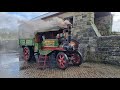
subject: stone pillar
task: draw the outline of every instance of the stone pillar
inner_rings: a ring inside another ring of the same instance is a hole
[[[88,52],[92,53],[91,52],[91,50],[93,54],[95,52],[95,48],[96,44],[95,42],[96,42],[94,39],[95,36],[96,38],[96,35],[90,23],[91,20],[94,24],[94,12],[80,12],[79,14],[75,15],[73,19],[74,19],[74,22],[72,32],[73,39],[79,40],[77,41],[80,43],[79,46],[79,50],[82,54],[84,61],[87,60],[88,56]],[[93,45],[94,43],[95,45]]]

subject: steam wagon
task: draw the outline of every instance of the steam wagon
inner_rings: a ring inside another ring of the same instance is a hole
[[[75,40],[71,39],[71,25],[67,25],[67,28],[60,28],[56,30],[51,30],[35,32],[34,34],[34,38],[28,39],[19,39],[19,44],[20,46],[23,50],[23,55],[24,61],[29,62],[31,62],[35,57],[35,61],[39,67],[40,68],[44,68],[49,67],[54,64],[50,64],[51,62],[53,63],[59,68],[63,70],[65,70],[72,62],[72,65],[77,66],[81,65],[83,60],[81,53],[78,50],[79,43]]]

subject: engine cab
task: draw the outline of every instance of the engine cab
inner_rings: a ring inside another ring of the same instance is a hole
[[[42,32],[37,32],[35,36],[35,42],[38,43],[42,43],[42,45],[41,49],[44,50],[60,50],[69,51],[73,51],[77,49],[78,48],[78,44],[79,44],[76,40],[72,40],[71,37],[71,27],[72,26],[68,25],[68,28],[62,28],[57,31]]]

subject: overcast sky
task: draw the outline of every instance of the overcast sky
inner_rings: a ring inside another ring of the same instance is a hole
[[[0,12],[0,29],[5,28],[12,30],[13,30],[17,29],[19,24],[18,21],[25,20],[29,20],[33,18],[41,15],[46,13],[48,12]]]
[[[120,32],[120,12],[111,12],[113,15],[113,22],[112,31],[115,31]]]
[[[7,28],[12,30],[16,29],[18,25],[18,21],[23,20],[29,20],[33,18],[41,15],[46,13],[48,12],[0,12],[0,29],[3,28]],[[112,12],[113,15],[114,13],[113,24],[113,31],[119,31],[120,33],[120,12]]]

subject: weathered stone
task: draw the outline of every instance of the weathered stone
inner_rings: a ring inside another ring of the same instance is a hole
[[[101,35],[106,36],[106,35],[110,35],[110,34],[112,31],[112,19],[113,19],[112,15],[108,15],[108,16],[96,18],[95,21],[95,23],[97,27],[101,34]]]
[[[119,61],[120,63],[120,43],[119,45],[120,40],[120,36],[108,36],[106,37],[101,37],[97,39],[97,45],[98,43],[97,47],[98,45],[97,49],[98,47],[97,51],[98,59],[100,59],[104,62],[116,64],[118,65],[119,64],[120,65]]]
[[[95,47],[91,47],[90,50],[91,52],[95,52]]]

